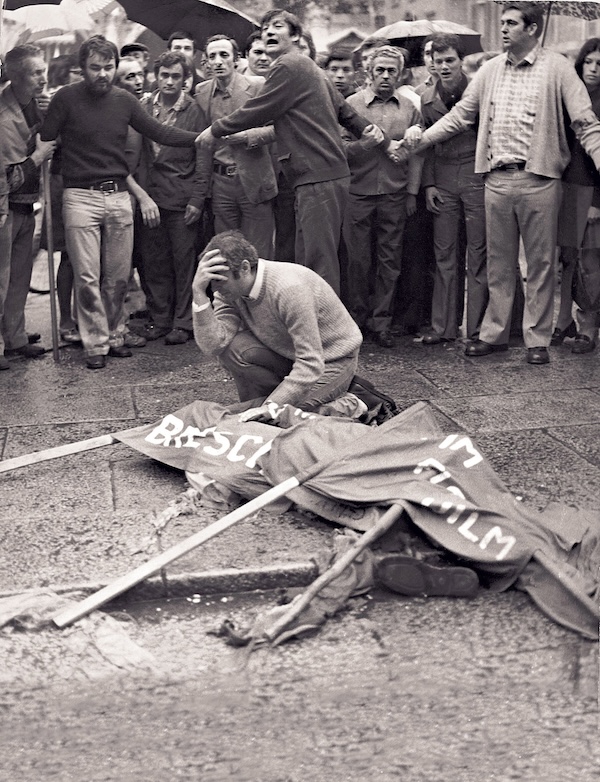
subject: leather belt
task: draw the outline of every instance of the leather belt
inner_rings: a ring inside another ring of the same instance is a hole
[[[87,189],[104,192],[105,193],[114,193],[128,190],[125,180],[121,179],[114,180],[106,180],[90,184],[82,187],[83,189]]]
[[[227,165],[220,164],[215,162],[213,165],[213,171],[224,176],[231,177],[235,176],[237,171],[237,167],[235,164]]]
[[[518,161],[520,162],[509,163],[496,166],[493,170],[507,171],[514,170],[524,170],[526,165],[525,161]]]

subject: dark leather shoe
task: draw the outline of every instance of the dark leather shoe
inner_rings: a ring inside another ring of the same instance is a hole
[[[33,344],[37,343],[41,341],[41,334],[36,332],[27,335],[28,340],[29,344]]]
[[[596,340],[582,334],[578,334],[571,348],[571,352],[575,354],[583,354],[591,352],[596,348]]]
[[[445,341],[443,337],[434,332],[432,332],[423,335],[422,339],[422,343],[426,345],[434,345],[439,344]]]
[[[373,336],[373,341],[380,346],[386,348],[392,348],[396,345],[393,337],[389,331],[375,332]]]
[[[95,355],[89,356],[86,360],[86,364],[87,368],[92,369],[100,369],[106,367],[106,360],[104,355]]]
[[[567,328],[562,330],[557,328],[555,328],[552,334],[550,342],[551,346],[556,346],[561,345],[566,337],[575,337],[577,334],[577,328],[575,322],[571,321]]]
[[[5,350],[5,355],[21,355],[27,358],[37,358],[43,356],[46,352],[45,348],[38,345],[28,343],[20,348]]]
[[[548,349],[545,347],[536,347],[532,348],[528,348],[527,353],[527,363],[537,365],[548,364],[550,359],[549,358]]]
[[[133,354],[130,349],[123,345],[118,347],[110,347],[108,353],[109,356],[113,357],[122,358],[131,357]]]
[[[376,563],[375,570],[376,581],[390,590],[404,595],[417,596],[473,597],[477,594],[479,583],[476,572],[466,567],[450,565],[435,565],[409,556],[397,554],[386,555]]]
[[[479,357],[489,355],[495,352],[502,352],[508,350],[508,344],[503,343],[501,344],[494,344],[479,340],[475,340],[465,348],[464,354],[471,357]]]

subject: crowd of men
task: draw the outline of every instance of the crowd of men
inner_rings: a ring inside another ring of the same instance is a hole
[[[229,350],[231,324],[214,332],[211,281],[218,284],[227,248],[255,248],[230,268],[245,280],[241,296],[248,298],[265,276],[280,288],[286,275],[297,280],[291,263],[312,270],[344,305],[340,312],[320,285],[301,275],[296,282],[336,314],[345,359],[355,370],[357,345],[367,337],[386,349],[394,346],[394,329],[421,330],[425,346],[459,339],[464,308],[467,356],[480,357],[507,349],[521,277],[518,246],[523,242],[526,264],[522,332],[528,364],[548,364],[553,323],[557,225],[563,172],[570,158],[564,127],[569,124],[596,168],[600,167],[600,126],[583,83],[568,60],[539,46],[544,14],[538,7],[506,4],[500,21],[504,53],[485,63],[470,81],[464,70],[460,38],[438,33],[427,41],[425,57],[429,70],[424,83],[410,85],[409,53],[378,38],[365,41],[358,70],[350,52],[333,50],[319,66],[314,60],[314,45],[294,15],[278,8],[267,13],[241,53],[235,40],[224,34],[207,39],[198,68],[196,44],[190,33],[175,32],[152,67],[141,43],[118,48],[100,35],[89,38],[67,65],[64,78],[48,101],[46,65],[36,45],[20,45],[4,56],[4,83],[0,88],[0,370],[11,367],[5,356],[39,357],[45,350],[26,332],[24,311],[33,266],[34,205],[39,199],[41,167],[54,156],[52,171],[58,182],[53,214],[64,232],[59,279],[62,339],[82,343],[87,368],[103,369],[107,357],[125,358],[154,338],[176,346],[195,336],[201,348],[220,354],[241,388],[238,354]],[[136,269],[148,310],[143,328],[131,329],[124,306]],[[298,374],[287,339],[281,336],[269,350],[283,346],[285,374]],[[426,302],[419,322],[408,324],[402,309],[412,299]],[[342,385],[346,391],[352,375],[344,369]],[[290,321],[296,330],[303,318],[294,316]]]

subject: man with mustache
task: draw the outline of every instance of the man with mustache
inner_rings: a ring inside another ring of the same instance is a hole
[[[129,168],[125,148],[129,126],[158,143],[173,146],[194,147],[196,133],[162,124],[147,114],[133,95],[113,85],[119,60],[117,47],[102,36],[92,36],[80,47],[79,60],[84,78],[82,82],[62,88],[52,99],[40,136],[45,141],[61,137],[64,185],[63,208],[67,249],[74,268],[79,327],[88,369],[102,369],[108,355],[121,358],[133,355],[124,344],[125,315],[123,306],[130,274],[133,237],[133,217],[127,182]]]

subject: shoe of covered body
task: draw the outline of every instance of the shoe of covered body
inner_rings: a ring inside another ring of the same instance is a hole
[[[434,564],[430,562],[401,554],[390,554],[382,557],[377,563],[375,569],[376,581],[390,590],[403,595],[416,596],[474,597],[478,591],[479,585],[477,574],[470,568],[448,564]]]

